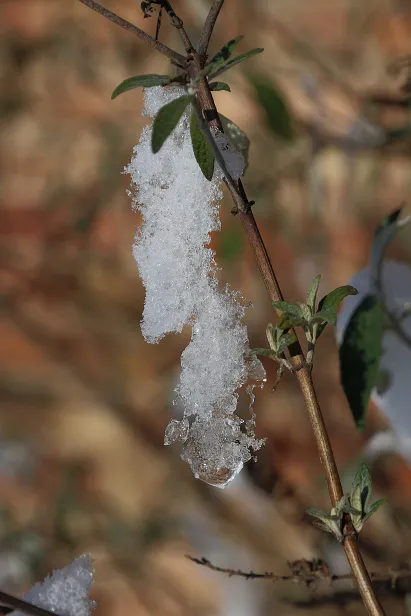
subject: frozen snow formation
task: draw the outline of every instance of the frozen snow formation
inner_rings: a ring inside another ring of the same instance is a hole
[[[410,405],[411,393],[411,348],[391,329],[387,329],[383,335],[382,354],[380,367],[382,372],[386,377],[386,387],[382,390],[375,389],[372,394],[372,398],[392,424],[392,432],[388,434],[375,436],[368,445],[368,453],[379,453],[383,450],[395,450],[411,460],[411,409]],[[411,268],[403,263],[388,260],[384,262],[382,274],[382,283],[385,300],[390,313],[399,317],[411,304]],[[373,292],[372,282],[369,266],[355,274],[349,283],[360,291],[358,295],[347,297],[337,322],[337,335],[340,342],[342,339],[344,330],[352,313],[362,300],[366,294]],[[401,321],[402,327],[411,339],[411,315]]]
[[[244,311],[241,295],[229,289],[219,290],[214,253],[208,246],[211,232],[219,229],[218,205],[222,197],[221,189],[222,171],[216,166],[212,182],[204,177],[193,155],[189,126],[190,106],[158,153],[151,152],[151,126],[144,128],[139,143],[134,149],[132,161],[126,169],[136,189],[133,195],[133,205],[143,214],[143,224],[137,233],[133,253],[146,289],[146,297],[142,323],[142,333],[148,342],[157,342],[167,333],[180,332],[187,323],[192,326],[192,339],[182,356],[182,372],[176,395],[185,408],[183,421],[172,420],[166,430],[165,444],[178,440],[185,443],[182,456],[190,465],[196,477],[223,488],[240,470],[262,443],[253,436],[254,417],[241,428],[242,421],[235,414],[239,388],[250,380],[264,380],[265,373],[258,359],[248,357],[248,338],[246,326],[242,322]],[[144,115],[154,116],[161,107],[185,92],[179,87],[145,89]],[[244,158],[217,135],[219,146],[229,172],[238,180],[244,168]]]
[[[90,590],[93,576],[93,571],[91,558],[88,554],[84,554],[78,558],[64,568],[56,570],[41,583],[35,584],[23,598],[28,602],[40,607],[56,613],[60,616],[90,616],[91,610],[95,608],[95,602],[89,599]],[[24,616],[23,612],[19,611],[15,611],[12,616]]]

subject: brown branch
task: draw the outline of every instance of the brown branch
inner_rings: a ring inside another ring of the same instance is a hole
[[[335,574],[331,574],[327,571],[327,567],[315,568],[316,562],[305,561],[309,564],[314,566],[310,569],[289,575],[279,575],[267,571],[263,572],[245,571],[238,569],[234,569],[217,566],[205,557],[198,558],[190,555],[186,555],[187,559],[197,564],[213,571],[225,574],[231,577],[240,577],[248,580],[250,579],[267,580],[275,582],[285,582],[302,583],[309,586],[316,580],[325,580],[331,583],[355,579],[352,573],[340,575]],[[411,578],[411,570],[407,569],[403,569],[383,573],[373,572],[369,574],[374,582],[390,582],[391,587],[395,587],[397,579]]]
[[[207,52],[209,43],[218,17],[221,9],[224,3],[224,0],[214,0],[206,19],[204,26],[200,35],[199,41],[196,48],[199,55],[203,64],[206,57]]]
[[[144,42],[167,57],[179,66],[183,66],[185,62],[185,57],[177,52],[168,47],[136,26],[120,17],[116,14],[102,6],[93,0],[78,0],[88,7],[105,17],[112,22],[120,26],[124,29],[140,38]]]
[[[0,602],[1,602],[14,609],[17,609],[27,614],[34,616],[58,616],[56,613],[36,606],[22,599],[17,598],[2,591],[0,591]],[[2,609],[0,605],[0,610]]]

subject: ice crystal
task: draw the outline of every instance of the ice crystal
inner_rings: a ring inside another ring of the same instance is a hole
[[[143,214],[143,224],[137,233],[133,253],[146,289],[146,297],[141,331],[148,342],[156,342],[169,332],[180,332],[186,323],[192,326],[191,342],[182,354],[182,371],[176,393],[184,408],[184,421],[172,420],[166,430],[165,443],[185,442],[182,456],[191,466],[196,476],[214,485],[223,486],[235,476],[261,443],[255,439],[249,425],[246,431],[241,430],[241,422],[235,413],[239,388],[251,378],[262,379],[264,370],[258,360],[248,358],[248,337],[246,327],[242,321],[244,310],[241,295],[227,288],[219,290],[213,251],[208,247],[211,232],[219,229],[218,206],[222,197],[221,188],[222,171],[216,167],[212,182],[205,179],[193,155],[189,126],[189,107],[159,152],[154,155],[151,150],[151,126],[143,129],[140,142],[135,148],[132,160],[127,169],[136,188],[133,205]],[[144,115],[154,116],[163,105],[184,93],[179,87],[159,88],[146,89]],[[237,180],[244,168],[244,158],[232,148],[222,133],[214,136],[230,173]]]

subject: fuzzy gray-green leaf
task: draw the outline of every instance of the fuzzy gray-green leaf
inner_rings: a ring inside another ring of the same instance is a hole
[[[258,355],[270,357],[276,356],[274,351],[270,349],[260,348],[254,348],[249,350],[249,355]]]
[[[363,520],[364,524],[381,506],[385,504],[388,500],[387,498],[381,498],[374,502],[369,508]]]
[[[277,350],[278,354],[283,353],[285,349],[296,341],[297,339],[296,335],[292,333],[284,333],[279,337]]]
[[[371,393],[377,379],[380,361],[383,329],[383,308],[381,303],[375,296],[367,295],[353,313],[345,330],[343,341],[339,350],[341,382],[352,412],[354,420],[358,428],[363,428],[365,424],[365,416]]]
[[[370,472],[367,466],[363,462],[357,471],[353,481],[350,496],[350,503],[353,508],[362,513],[366,512],[368,504],[371,498],[372,492],[372,480]]]
[[[320,310],[313,316],[310,322],[312,324],[318,323],[326,325],[328,323],[334,326],[336,325],[337,317],[336,310],[329,308],[331,309],[326,309]],[[317,337],[318,339],[318,334]]]
[[[209,84],[210,90],[215,91],[226,91],[231,92],[230,86],[226,83],[225,82],[215,81],[217,82],[212,82]]]
[[[214,168],[214,154],[198,124],[198,120],[194,111],[191,115],[190,124],[190,130],[192,145],[195,157],[200,168],[206,179],[210,181],[212,179]]]
[[[295,304],[283,301],[272,302],[272,304],[276,310],[280,312],[279,320],[277,325],[281,329],[290,329],[290,328],[304,325],[307,323],[302,312],[301,307]]]
[[[340,304],[347,296],[352,295],[357,295],[358,293],[357,289],[349,285],[345,285],[337,288],[332,291],[320,300],[318,307],[318,311],[327,310],[333,310],[336,312]],[[327,322],[319,325],[317,332],[317,339],[325,329]]]
[[[204,68],[201,72],[201,76],[213,74],[214,78],[216,76],[218,69],[222,67],[229,59],[237,45],[243,37],[239,36],[229,41],[217,52],[211,60]],[[197,81],[199,76],[196,77]]]
[[[151,145],[153,153],[157,153],[161,148],[168,137],[172,132],[178,123],[187,106],[191,103],[194,98],[194,95],[184,95],[163,106],[158,112],[153,122],[152,137]]]
[[[264,51],[264,48],[254,48],[235,57],[228,61],[220,68],[211,73],[209,79],[213,79],[231,68],[247,59],[252,57]]]
[[[147,88],[158,86],[163,86],[170,82],[170,77],[166,75],[151,74],[147,74],[128,78],[121,82],[114,90],[111,96],[112,99],[116,98],[119,95],[129,90],[134,89],[138,87],[142,87]]]
[[[321,275],[317,275],[314,279],[309,288],[307,293],[306,300],[306,304],[310,307],[313,312],[315,311],[316,301],[317,294],[321,278]]]

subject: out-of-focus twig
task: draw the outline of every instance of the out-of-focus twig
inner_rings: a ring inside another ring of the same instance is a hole
[[[147,44],[169,58],[178,65],[183,66],[185,62],[185,57],[171,49],[147,33],[136,26],[125,20],[116,14],[102,6],[93,0],[79,0],[84,4],[90,8],[138,37]]]
[[[222,7],[224,3],[224,0],[214,0],[207,17],[198,42],[197,47],[197,52],[202,59],[207,53],[208,46],[219,14]]]
[[[297,564],[306,565],[299,567],[298,573],[294,573],[290,575],[278,575],[268,571],[263,572],[245,571],[238,569],[225,568],[215,565],[211,561],[204,557],[194,557],[186,554],[186,558],[198,565],[203,566],[213,571],[225,574],[231,577],[240,577],[246,579],[250,579],[269,580],[275,582],[286,582],[303,583],[310,586],[315,580],[326,580],[331,583],[348,580],[353,580],[354,576],[350,573],[341,575],[331,574],[328,569],[327,565],[321,560],[309,561],[298,561],[295,563],[289,563],[290,569],[295,570]],[[369,575],[373,581],[384,582],[389,582],[394,589],[397,580],[407,578],[411,579],[411,569],[402,569],[397,571],[394,570],[382,573],[372,572]]]

